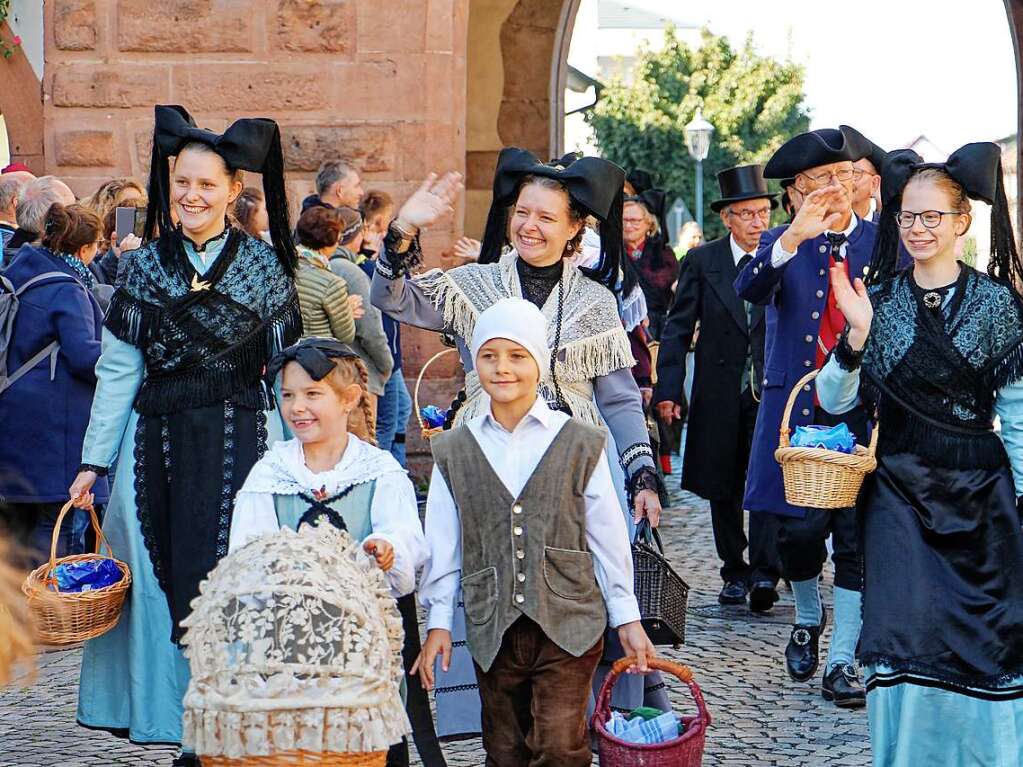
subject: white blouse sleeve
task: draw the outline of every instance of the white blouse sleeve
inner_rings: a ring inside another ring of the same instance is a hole
[[[422,566],[426,558],[426,544],[413,486],[408,477],[396,472],[382,476],[377,479],[370,511],[371,515],[372,531],[368,537],[381,539],[391,544],[394,549],[395,559],[393,567],[386,573],[394,596],[402,596],[414,592],[416,571]]]
[[[241,547],[251,540],[262,535],[278,531],[280,527],[272,493],[263,493],[240,491],[236,497],[229,539],[229,552]]]
[[[419,592],[420,602],[427,612],[427,630],[442,629],[451,631],[460,590],[461,558],[461,530],[457,507],[440,470],[434,465],[431,477],[426,510],[426,533],[429,550],[429,556],[423,571]],[[620,510],[618,516],[623,519]]]

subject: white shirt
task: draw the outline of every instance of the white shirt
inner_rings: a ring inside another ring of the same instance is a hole
[[[775,240],[772,250],[771,257],[772,267],[779,268],[793,258],[796,253],[785,250],[781,243],[781,237]],[[847,239],[855,229],[858,223],[858,217],[854,214],[851,217],[850,224],[843,233]],[[839,249],[839,254],[845,258],[847,243],[843,242]],[[831,233],[829,229],[826,233]]]
[[[734,237],[730,233],[729,238],[729,243],[734,263],[738,267],[740,260],[747,255],[755,256],[755,248],[753,253],[748,253],[742,249],[740,245],[735,241]]]
[[[600,457],[584,492],[587,545],[593,557],[595,575],[606,605],[610,624],[614,627],[641,619],[633,588],[633,564],[625,519],[615,491],[604,450]],[[451,629],[455,609],[458,603],[461,573],[461,528],[457,506],[441,472],[434,466],[426,508],[426,537],[429,553],[420,584],[419,598],[428,613],[427,629]],[[490,412],[469,421],[467,425],[492,468],[510,493],[517,497],[552,442],[569,418],[565,413],[550,410],[539,396],[534,405],[511,433],[500,425]]]
[[[233,551],[254,538],[280,529],[274,502],[274,491],[250,491],[252,480],[264,472],[268,462],[280,468],[270,482],[279,479],[286,491],[293,484],[307,491],[324,487],[330,494],[373,477],[376,483],[370,507],[371,533],[366,537],[381,539],[391,544],[395,555],[394,565],[386,574],[394,597],[412,593],[415,587],[415,573],[426,558],[426,543],[419,518],[415,492],[410,480],[391,455],[349,434],[348,444],[338,463],[331,469],[316,473],[307,467],[301,442],[297,439],[275,443],[265,457],[257,463],[235,501],[229,540],[229,551]]]

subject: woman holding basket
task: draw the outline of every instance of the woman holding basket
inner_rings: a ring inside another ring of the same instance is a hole
[[[544,163],[525,150],[507,147],[500,154],[494,178],[494,194],[479,261],[446,271],[432,270],[409,280],[411,269],[419,260],[417,232],[450,211],[460,185],[456,174],[430,179],[406,202],[389,228],[373,279],[372,303],[400,322],[453,334],[466,372],[466,392],[456,415],[458,424],[488,411],[489,400],[482,389],[467,347],[480,314],[501,298],[524,298],[539,307],[549,322],[550,373],[540,382],[540,391],[550,406],[592,425],[606,425],[613,441],[607,452],[620,458],[610,464],[620,493],[627,486],[620,466],[625,468],[634,514],[627,515],[630,525],[645,515],[656,526],[660,512],[657,477],[638,388],[630,372],[634,361],[611,287],[618,281],[622,242],[622,208],[624,172],[610,162],[590,157]],[[438,732],[446,736],[479,732],[479,701],[470,657],[456,650],[450,673],[439,676]],[[593,268],[578,268],[568,259],[580,250],[586,218],[592,215],[600,222],[601,255]],[[643,679],[634,677],[617,686],[615,705],[630,709],[644,702]],[[646,678],[648,703],[666,708],[667,700],[656,674]],[[462,633],[459,611],[453,631]]]
[[[272,120],[239,119],[222,135],[198,128],[183,107],[156,106],[147,225],[159,234],[142,248],[123,256],[116,290],[104,322],[102,354],[97,365],[98,388],[84,442],[82,467],[69,492],[81,507],[92,503],[95,482],[116,464],[116,474],[103,529],[116,555],[128,563],[133,573],[132,592],[117,627],[84,645],[77,720],[87,727],[106,729],[143,743],[180,743],[182,703],[190,672],[180,647],[182,625],[201,581],[227,551],[234,498],[253,465],[282,430],[273,394],[263,377],[267,361],[301,334],[301,316],[293,279],[297,259],[288,223],[279,128]],[[262,173],[273,246],[228,225],[226,210],[242,191],[242,169]],[[195,764],[187,754],[178,763]],[[172,205],[180,224],[172,224]]]
[[[942,164],[926,164],[910,149],[894,153],[884,167],[882,190],[885,200],[868,288],[832,267],[831,283],[849,327],[816,381],[822,407],[835,415],[849,411],[860,399],[879,414],[878,469],[867,480],[861,496],[865,577],[860,657],[865,673],[874,764],[880,767],[919,765],[1015,765],[1023,762],[1023,539],[1016,499],[1023,489],[1023,302],[1018,291],[1023,268],[1015,248],[1003,186],[999,147],[991,143],[966,144]],[[992,250],[987,275],[955,260],[955,243],[971,226],[970,197],[992,205]],[[911,268],[894,273],[900,240],[914,260]],[[1001,418],[1001,438],[991,427],[996,414]]]

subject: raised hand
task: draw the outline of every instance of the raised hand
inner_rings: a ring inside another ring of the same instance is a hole
[[[814,238],[825,232],[833,229],[843,215],[842,211],[835,209],[842,206],[845,190],[836,182],[806,195],[801,206],[794,219],[782,237],[782,246],[790,252],[794,251],[803,241]]]
[[[435,173],[429,174],[422,184],[402,206],[397,217],[398,225],[403,229],[418,229],[429,226],[454,210],[453,205],[463,187],[461,173],[449,172],[440,177]]]
[[[831,286],[838,306],[850,327],[848,341],[851,347],[858,350],[865,342],[871,326],[873,313],[872,305],[863,281],[857,277],[852,285],[843,265],[837,265],[830,268]]]
[[[464,236],[454,244],[454,254],[458,257],[474,261],[478,259],[481,252],[482,243],[478,240]]]

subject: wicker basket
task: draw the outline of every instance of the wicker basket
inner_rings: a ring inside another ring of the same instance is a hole
[[[706,732],[712,721],[699,687],[694,680],[690,669],[686,666],[658,658],[651,659],[648,664],[651,669],[670,673],[688,685],[697,708],[697,715],[682,718],[685,725],[685,731],[679,739],[657,744],[637,744],[624,741],[609,733],[604,726],[611,716],[610,702],[612,689],[617,679],[637,659],[630,657],[617,660],[605,679],[598,695],[590,726],[597,736],[601,767],[700,767],[705,746]]]
[[[676,645],[684,644],[689,587],[670,565],[663,554],[663,548],[657,530],[649,527],[644,519],[637,528],[637,535],[632,547],[632,554],[634,566],[634,589],[639,605],[643,626],[654,645]],[[651,530],[654,546],[642,539],[643,530]]]
[[[55,645],[72,644],[96,637],[112,629],[119,619],[125,598],[132,581],[130,570],[125,563],[113,558],[113,553],[102,532],[95,510],[90,508],[91,523],[96,534],[96,553],[57,558],[56,553],[61,525],[73,504],[69,501],[61,510],[54,527],[49,562],[30,572],[22,586],[34,621],[36,637],[40,642]],[[90,561],[105,558],[112,558],[123,574],[122,580],[108,587],[86,592],[59,592],[53,572],[57,565],[64,563]],[[109,557],[103,557],[100,553],[102,546],[106,546]]]
[[[419,393],[424,374],[431,364],[441,357],[457,350],[454,348],[446,348],[435,354],[423,365],[417,377],[413,393],[413,406],[415,414],[420,426],[421,434],[424,439],[428,439],[443,431],[443,427],[427,427],[420,412]]]
[[[876,469],[875,455],[879,429],[875,423],[868,447],[856,445],[853,455],[821,448],[790,447],[790,416],[799,391],[816,377],[819,371],[813,370],[801,378],[790,393],[782,418],[778,448],[775,452],[775,457],[782,469],[786,501],[795,506],[824,509],[848,508],[854,506],[865,476]]]
[[[296,750],[267,756],[248,756],[236,759],[217,756],[201,756],[200,760],[202,767],[290,767],[300,765],[304,767],[385,767],[387,752],[383,751],[359,754],[355,753],[315,752]]]

